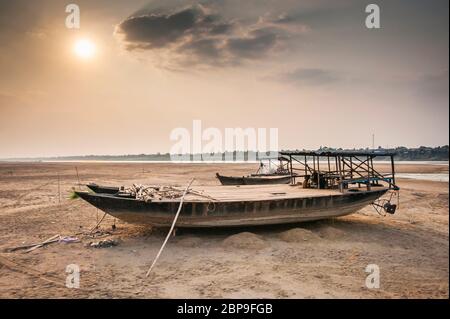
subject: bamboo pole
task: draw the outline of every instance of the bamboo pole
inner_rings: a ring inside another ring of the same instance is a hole
[[[58,203],[60,206],[61,202],[61,195],[60,180],[60,176],[59,171],[57,176],[58,182]]]
[[[395,171],[394,160],[393,155],[390,156],[391,160],[391,166],[392,180],[392,184],[395,185],[396,185],[395,178]],[[391,189],[391,184],[390,187]]]
[[[185,197],[190,187],[194,180],[194,178],[192,178],[188,184],[180,200],[180,203],[170,229],[157,255],[151,265],[146,274],[146,277],[148,277],[151,271],[155,265],[165,246],[172,233],[177,220],[181,210],[184,200]]]
[[[336,159],[338,165],[339,177],[340,181],[339,184],[339,188],[340,192],[343,192],[343,179],[341,165],[341,160],[340,156],[337,156]]]
[[[58,234],[47,239],[41,243],[38,244],[30,248],[25,251],[27,253],[44,246],[53,242],[55,242],[59,240],[60,235]]]
[[[75,166],[76,173],[78,182],[79,189],[81,189],[81,183],[79,175],[77,166]]]
[[[320,156],[318,156],[317,159],[317,189],[320,189],[320,163],[319,165],[320,161]]]

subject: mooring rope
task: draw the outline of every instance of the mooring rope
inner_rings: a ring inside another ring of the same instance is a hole
[[[176,214],[173,221],[170,229],[159,251],[151,265],[146,274],[146,277],[148,277],[150,273],[157,261],[173,231],[176,222],[181,211],[182,206],[186,195],[187,194],[190,187],[194,180],[194,178],[192,178],[184,191],[184,192],[180,200],[179,206]]]

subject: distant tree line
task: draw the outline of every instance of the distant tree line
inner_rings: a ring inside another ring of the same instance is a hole
[[[386,148],[378,147],[375,151],[382,152],[391,152],[396,154],[394,158],[397,160],[412,161],[449,161],[449,145],[444,146],[432,147],[421,146],[417,148],[409,148],[401,146],[394,148]],[[375,150],[367,148],[355,149],[345,149],[339,148],[337,149],[325,147],[322,147],[318,150],[323,151],[361,151],[368,152]],[[386,158],[381,157],[377,157],[378,160],[382,160]]]
[[[396,152],[396,159],[401,160],[433,160],[442,161],[449,160],[449,147],[447,144],[446,146],[432,147],[428,147],[422,146],[418,148],[413,148],[399,147],[393,150]]]
[[[417,161],[421,160],[434,161],[449,161],[449,145],[444,146],[434,147],[427,147],[423,146],[416,148],[399,147],[388,149],[380,147],[375,150],[366,148],[356,149],[348,149],[324,147],[319,148],[317,151],[353,151],[369,152],[373,151],[384,152],[392,152],[396,153],[395,159],[400,160]],[[157,153],[155,154],[116,155],[97,155],[75,156],[71,156],[47,158],[39,158],[42,160],[88,160],[123,161],[170,161],[171,157],[169,153]],[[237,151],[233,152],[225,152],[217,155],[216,160],[225,160],[225,158],[242,159],[246,160],[254,158],[258,160],[266,158],[265,153],[257,153],[253,151]],[[194,160],[199,158],[199,154],[195,155],[191,154],[185,154],[187,160]],[[210,154],[204,154],[200,157],[204,160],[208,158],[206,155],[212,156]],[[291,151],[306,151],[305,149],[288,150]],[[379,156],[375,159],[382,160],[385,158]]]

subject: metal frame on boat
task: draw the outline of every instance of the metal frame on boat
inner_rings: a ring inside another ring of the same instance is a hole
[[[380,182],[386,183],[390,189],[399,190],[399,187],[395,183],[395,172],[394,159],[395,153],[374,151],[368,152],[328,151],[308,152],[310,151],[298,151],[294,152],[280,152],[279,161],[286,162],[294,185],[298,178],[303,178],[304,183],[313,188],[337,188],[342,191],[352,185],[356,184],[360,185],[364,183],[369,191],[371,187],[380,186]],[[391,172],[387,173],[381,173],[374,169],[374,157],[390,158]],[[321,166],[321,162],[326,164]]]

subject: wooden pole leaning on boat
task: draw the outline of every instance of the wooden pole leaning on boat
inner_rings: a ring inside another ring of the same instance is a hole
[[[151,265],[146,274],[146,277],[148,277],[150,273],[157,261],[173,231],[175,225],[181,210],[184,200],[185,197],[188,192],[189,189],[194,180],[194,178],[192,178],[188,184],[180,200],[179,206],[176,214],[173,221],[170,229],[159,251]]]

